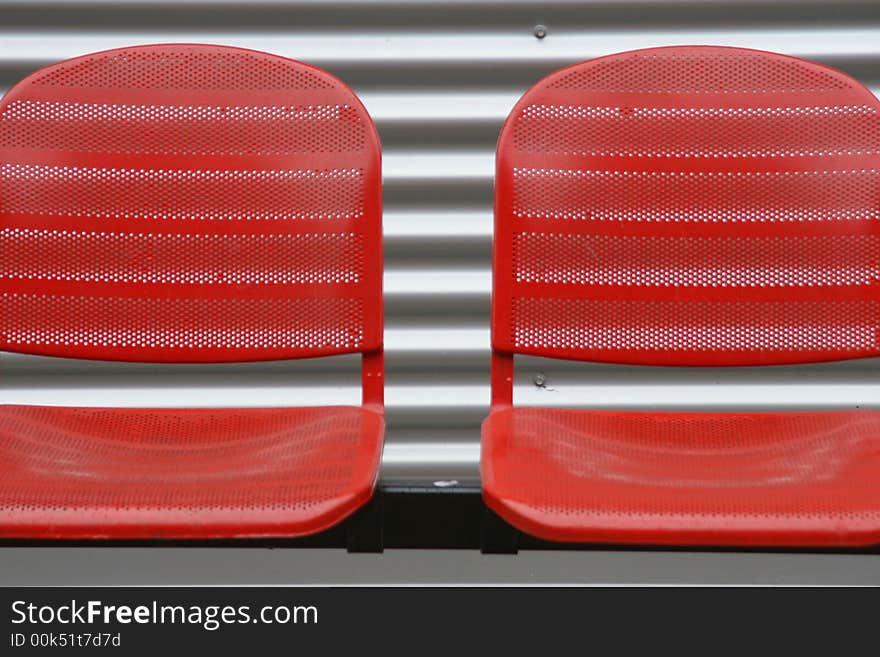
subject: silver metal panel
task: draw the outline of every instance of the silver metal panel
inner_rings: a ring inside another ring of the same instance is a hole
[[[570,63],[626,49],[671,44],[722,44],[768,49],[806,57],[841,68],[880,90],[880,3],[876,0],[718,0],[458,1],[192,0],[188,2],[103,0],[0,0],[0,91],[42,65],[100,49],[150,42],[211,42],[268,50],[323,66],[353,86],[378,123],[384,147],[389,434],[384,477],[476,478],[479,430],[488,402],[488,329],[493,149],[502,121],[520,94],[543,75]],[[356,359],[224,366],[157,366],[78,362],[4,355],[0,359],[0,401],[92,405],[267,405],[357,401]],[[614,367],[520,359],[516,393],[518,403],[575,406],[674,408],[763,408],[880,406],[879,361],[785,368],[687,371],[664,368]],[[539,371],[547,375],[543,388],[532,382]],[[535,37],[535,25],[546,25],[546,38]]]
[[[0,560],[0,583],[10,586],[216,586],[231,585],[370,586],[564,585],[575,586],[606,585],[801,585],[880,586],[880,560],[876,555],[599,550],[583,551],[528,551],[515,555],[481,555],[477,550],[390,550],[381,555],[347,554],[342,550],[235,548],[4,548]]]

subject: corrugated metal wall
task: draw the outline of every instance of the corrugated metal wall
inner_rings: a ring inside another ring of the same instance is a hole
[[[476,478],[480,422],[488,403],[488,328],[493,150],[500,124],[520,93],[546,73],[570,63],[621,50],[669,44],[723,44],[768,49],[813,59],[842,69],[880,90],[880,2],[876,0],[635,0],[519,2],[403,1],[363,2],[238,0],[144,1],[0,0],[0,87],[5,88],[38,67],[89,51],[150,42],[210,42],[267,50],[322,66],[352,85],[378,123],[384,146],[389,437],[385,460],[386,477]],[[156,366],[60,361],[3,354],[1,401],[111,405],[276,405],[321,402],[358,402],[355,359],[338,358],[328,371],[326,361],[226,366]],[[554,405],[673,407],[837,406],[880,405],[877,362],[733,371],[650,369],[565,364],[520,358],[516,401]],[[544,388],[532,383],[537,372],[547,374]],[[546,38],[535,37],[536,25],[546,25]]]

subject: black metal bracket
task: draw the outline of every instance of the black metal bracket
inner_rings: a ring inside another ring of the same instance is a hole
[[[346,522],[346,548],[349,553],[382,553],[384,549],[384,528],[385,524],[384,503],[384,491],[377,487],[370,501],[355,512]]]
[[[519,547],[519,530],[512,526],[488,507],[486,506],[483,513],[480,546],[481,552],[485,554],[517,554]]]

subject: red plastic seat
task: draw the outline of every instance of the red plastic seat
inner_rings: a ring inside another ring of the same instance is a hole
[[[519,530],[555,541],[653,544],[859,546],[880,543],[880,414],[870,411],[755,413],[660,413],[515,407],[511,404],[514,354],[644,365],[725,366],[803,363],[880,355],[880,103],[865,87],[838,71],[791,57],[749,50],[715,47],[670,47],[622,53],[579,64],[551,74],[524,95],[505,124],[498,146],[494,259],[492,410],[483,427],[482,475],[485,499],[490,508]]]
[[[781,545],[870,544],[880,542],[880,413],[872,411],[740,414],[608,412],[514,407],[492,413],[485,426],[484,476],[487,482],[486,497],[491,507],[526,532],[559,541],[744,545]]]
[[[363,406],[256,409],[131,409],[0,406],[0,538],[222,538],[306,535],[338,523],[371,498],[376,483],[384,436],[380,147],[374,125],[353,92],[326,72],[282,57],[234,48],[198,45],[163,45],[127,48],[88,55],[42,69],[12,88],[0,106],[0,350],[63,357],[170,363],[253,361],[360,353],[363,357]]]
[[[324,407],[261,409],[131,409],[0,406],[0,511],[2,515],[2,535],[48,538],[139,538],[150,528],[150,537],[196,538],[242,536],[298,536],[330,527],[371,499],[382,447],[383,423],[381,414],[359,407]]]

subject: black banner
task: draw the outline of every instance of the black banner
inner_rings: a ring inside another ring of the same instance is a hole
[[[523,652],[603,654],[620,651],[695,648],[707,653],[735,646],[759,655],[773,641],[789,650],[801,646],[839,651],[842,647],[873,646],[878,596],[876,589],[802,588],[414,588],[290,588],[156,588],[0,588],[3,633],[0,648],[2,656],[40,652],[120,655],[161,654],[242,654],[259,649],[261,654],[437,654],[471,654],[476,650],[519,654]]]

